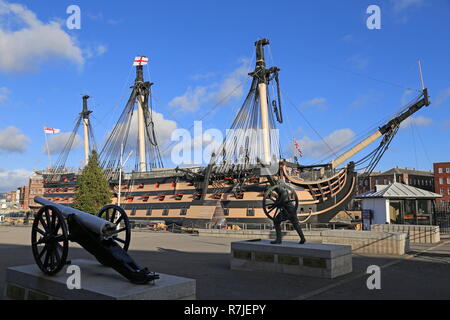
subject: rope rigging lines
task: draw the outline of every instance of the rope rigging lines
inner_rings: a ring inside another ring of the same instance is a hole
[[[124,109],[112,131],[109,135],[100,154],[100,165],[105,170],[105,174],[110,177],[121,167],[120,158],[121,152],[126,153],[136,148],[139,144],[138,139],[137,124],[138,118],[134,108],[140,98],[143,110],[144,123],[145,149],[146,153],[145,158],[150,170],[164,167],[161,154],[158,143],[157,135],[155,131],[155,124],[153,120],[153,108],[151,100],[151,83],[139,81],[135,84]],[[136,155],[135,169],[138,170],[139,156],[138,151]],[[130,134],[135,135],[136,143],[130,141]]]

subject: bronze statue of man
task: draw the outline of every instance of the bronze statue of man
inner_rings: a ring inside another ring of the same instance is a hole
[[[277,191],[279,197],[277,202],[281,204],[280,212],[273,218],[274,225],[276,232],[276,239],[270,243],[275,244],[282,244],[282,238],[281,223],[285,221],[290,221],[297,232],[300,238],[300,244],[304,244],[306,242],[297,214],[297,209],[295,204],[291,201],[289,193],[287,188],[278,188]]]

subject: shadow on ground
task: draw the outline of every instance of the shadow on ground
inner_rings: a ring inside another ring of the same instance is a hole
[[[158,247],[155,251],[137,250],[130,251],[130,255],[140,264],[147,267],[152,271],[197,279],[197,298],[203,300],[283,300],[294,299],[308,294],[324,287],[331,286],[328,290],[308,297],[312,299],[450,299],[450,266],[446,264],[427,261],[416,261],[387,257],[381,257],[353,256],[353,273],[333,280],[312,278],[262,272],[255,272],[233,271],[229,269],[229,254],[221,253],[187,252],[162,247]],[[21,265],[34,264],[30,246],[1,244],[0,249],[0,299],[3,298],[5,273],[6,268]],[[395,261],[399,261],[394,265],[382,270],[382,291],[371,291],[367,289],[366,282],[369,275],[365,274],[368,266],[373,265],[383,266]],[[81,258],[94,259],[84,250],[76,246],[69,249],[69,259],[76,259]],[[450,255],[440,254],[446,257]]]

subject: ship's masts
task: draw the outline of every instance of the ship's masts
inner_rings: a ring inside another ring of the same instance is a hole
[[[331,167],[336,168],[361,151],[383,136],[383,134],[379,131],[377,131],[371,135],[360,143],[336,159],[331,162]]]
[[[139,157],[140,161],[139,164],[139,168],[141,172],[147,172],[146,157],[145,132],[145,128],[144,107],[144,96],[139,94],[138,99],[138,129],[139,151]]]
[[[85,119],[83,119],[84,131],[84,147],[85,161],[85,165],[87,165],[89,160],[89,147],[90,149],[89,140],[89,129],[88,131],[89,123],[89,119],[87,118]]]
[[[330,163],[333,169],[337,168],[356,154],[364,149],[373,143],[381,137],[394,131],[394,129],[399,127],[405,120],[413,115],[417,112],[422,108],[430,105],[428,93],[428,89],[426,87],[423,91],[423,98],[412,105],[408,109],[398,116],[389,121],[389,122],[360,143],[358,144]]]
[[[88,110],[87,101],[90,97],[86,95],[87,96],[83,96],[83,110],[82,115],[83,119],[84,137],[84,147],[85,165],[87,165],[89,160],[90,152],[89,130],[89,116],[91,112],[91,111]]]
[[[145,135],[145,116],[144,118],[145,109],[144,111],[145,105],[144,103],[145,97],[142,91],[137,97],[138,111],[138,126],[139,160],[139,168],[140,172],[146,172],[147,170],[146,152]],[[139,82],[143,83],[144,79],[143,78],[143,66],[137,66],[137,71],[136,84]]]
[[[256,48],[256,66],[255,75],[259,77],[258,91],[260,102],[261,123],[263,154],[263,163],[267,165],[271,163],[271,154],[270,133],[269,116],[268,105],[267,88],[266,69],[266,65],[264,55],[264,46],[269,44],[268,39],[258,40],[255,44]]]
[[[263,155],[264,164],[268,165],[271,161],[271,154],[270,137],[269,116],[268,112],[267,91],[267,85],[264,83],[260,83],[258,86],[258,90],[260,98],[261,125],[262,131]]]

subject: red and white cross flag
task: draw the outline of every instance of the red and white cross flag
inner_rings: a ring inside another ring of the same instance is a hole
[[[52,128],[44,127],[44,132],[47,134],[57,134],[61,132],[61,130],[60,129],[56,129]]]
[[[136,66],[140,66],[147,65],[149,61],[149,59],[147,57],[143,56],[139,56],[135,58],[134,63],[133,65]]]

